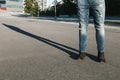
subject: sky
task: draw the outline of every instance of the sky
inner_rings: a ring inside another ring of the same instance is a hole
[[[48,6],[55,0],[47,0],[47,4]],[[56,1],[60,1],[62,0],[58,0]]]

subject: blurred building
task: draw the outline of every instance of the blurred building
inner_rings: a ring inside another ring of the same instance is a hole
[[[24,10],[23,7],[24,9],[24,0],[0,0],[0,9],[14,12],[20,12]],[[47,8],[47,0],[37,0],[40,10],[43,11]]]
[[[47,9],[47,0],[38,0],[38,4],[41,11],[45,11],[43,10]]]
[[[23,7],[23,1],[25,0],[6,0],[6,7],[8,11],[17,12],[22,12],[24,10]]]
[[[6,0],[0,0],[0,10],[6,10]]]
[[[15,12],[13,11],[18,12],[22,12],[23,10],[23,1],[25,0],[0,0],[0,10],[5,10]]]

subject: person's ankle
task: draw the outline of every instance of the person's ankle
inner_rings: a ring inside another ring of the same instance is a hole
[[[106,62],[104,54],[104,52],[98,52],[98,61],[101,62]]]
[[[86,56],[86,52],[79,52],[78,58],[83,60]]]

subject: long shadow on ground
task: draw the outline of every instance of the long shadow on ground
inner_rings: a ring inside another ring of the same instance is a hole
[[[59,43],[53,41],[39,36],[33,34],[28,32],[16,27],[11,25],[3,24],[4,26],[14,31],[22,34],[30,37],[37,40],[45,43],[56,48],[61,50],[68,54],[69,54],[72,59],[76,60],[78,55],[77,52],[78,54],[79,50],[73,48]],[[97,57],[91,54],[88,54],[87,52],[87,56],[92,60],[97,62]]]
[[[12,30],[25,35],[40,41],[45,43],[56,48],[61,50],[65,52],[70,55],[70,56],[72,59],[76,59],[78,50],[67,46],[53,41],[39,36],[33,34],[28,32],[16,27],[11,25],[3,24],[4,26]]]

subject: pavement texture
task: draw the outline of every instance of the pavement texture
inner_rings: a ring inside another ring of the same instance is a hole
[[[97,54],[95,38],[95,31],[93,25],[94,24],[90,24],[89,31],[88,43],[87,48],[87,57],[83,60],[76,60],[75,58],[78,54],[79,46],[78,48],[79,41],[79,37],[78,33],[79,33],[78,23],[64,22],[58,21],[28,18],[11,17],[9,18],[1,17],[0,20],[0,73],[0,80],[120,80],[120,75],[119,77],[120,71],[120,31],[119,22],[116,22],[119,24],[109,23],[110,24],[105,26],[106,32],[106,47],[105,51],[106,63],[99,63],[97,60]]]

